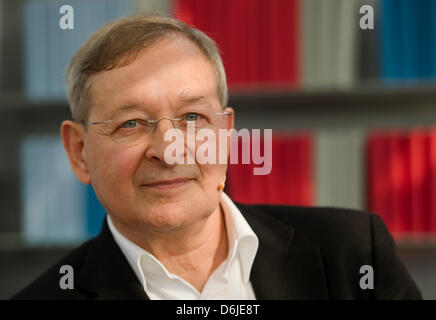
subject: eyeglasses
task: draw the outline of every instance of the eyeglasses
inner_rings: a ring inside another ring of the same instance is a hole
[[[206,113],[208,112],[187,112],[177,118],[163,117],[156,119],[148,119],[143,116],[125,114],[109,120],[99,121],[92,121],[82,122],[82,124],[93,125],[98,125],[100,128],[100,134],[107,136],[113,141],[117,143],[139,143],[145,139],[149,138],[156,129],[159,122],[165,119],[171,121],[173,128],[181,130],[184,135],[188,132],[188,128],[193,128],[197,132],[202,129],[210,129],[216,131],[225,125],[220,120],[232,114],[231,112],[222,112],[211,114]]]

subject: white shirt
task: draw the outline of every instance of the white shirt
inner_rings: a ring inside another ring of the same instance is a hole
[[[220,203],[223,209],[229,244],[228,257],[211,275],[207,281],[201,293],[185,280],[174,274],[167,271],[163,264],[154,256],[129,240],[116,229],[108,214],[107,218],[109,227],[118,245],[136,274],[149,298],[153,300],[166,299],[181,300],[210,300],[214,299],[227,300],[255,300],[255,295],[250,280],[250,274],[253,262],[257,252],[259,244],[258,238],[231,199],[223,191]]]

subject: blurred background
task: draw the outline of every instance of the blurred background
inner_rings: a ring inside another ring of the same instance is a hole
[[[273,129],[273,165],[271,175],[252,176],[253,165],[229,165],[226,191],[234,200],[246,203],[277,203],[297,205],[336,206],[372,211],[381,216],[394,236],[400,256],[427,300],[436,298],[436,0],[209,0],[76,0],[68,1],[30,0],[0,1],[0,299],[6,299],[23,287],[74,247],[98,233],[104,214],[91,186],[83,186],[73,175],[59,137],[60,122],[71,118],[65,93],[64,74],[72,55],[97,28],[116,18],[137,13],[171,15],[199,28],[215,40],[222,54],[227,74],[230,93],[229,105],[236,110],[236,128]],[[66,3],[74,8],[74,29],[61,29],[59,8]],[[373,29],[361,29],[359,22],[368,11],[359,12],[363,5],[370,5],[374,14]]]

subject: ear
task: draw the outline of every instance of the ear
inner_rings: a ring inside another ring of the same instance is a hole
[[[74,173],[81,182],[85,184],[90,184],[91,182],[88,167],[85,156],[85,134],[83,126],[73,121],[67,120],[62,122],[61,127],[61,136],[63,144],[69,158],[70,164]]]

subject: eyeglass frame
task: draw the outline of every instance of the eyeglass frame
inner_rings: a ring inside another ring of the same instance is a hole
[[[182,118],[171,118],[166,116],[158,119],[149,119],[145,120],[146,122],[150,124],[154,124],[154,128],[153,131],[157,126],[158,122],[164,119],[166,119],[170,120],[174,128],[176,128],[175,124],[174,126],[174,121],[180,121],[184,119]],[[107,123],[111,123],[114,121],[109,119],[110,120],[98,121],[93,121],[95,122],[89,121],[80,121],[80,123],[89,125],[93,125]],[[216,115],[232,115],[232,112],[217,112]]]

